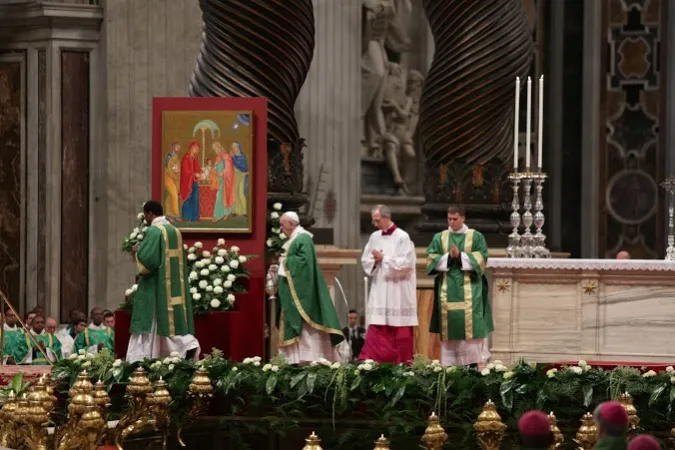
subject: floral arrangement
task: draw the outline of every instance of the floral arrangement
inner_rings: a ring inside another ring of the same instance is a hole
[[[275,203],[269,217],[270,229],[266,243],[266,249],[267,255],[270,260],[277,260],[284,252],[283,246],[284,242],[287,238],[286,235],[281,232],[280,218],[281,216],[280,212],[283,207],[281,203]]]
[[[241,283],[241,279],[248,278],[250,274],[245,266],[251,256],[241,255],[239,247],[233,246],[228,249],[223,238],[217,240],[217,245],[210,251],[204,250],[201,242],[196,242],[187,249],[187,255],[189,272],[190,290],[193,302],[193,314],[201,314],[212,311],[225,311],[233,309],[235,301],[235,292],[245,292],[245,288]]]
[[[642,429],[654,434],[668,436],[675,420],[671,411],[675,398],[675,369],[669,367],[663,372],[627,367],[606,371],[581,361],[577,365],[555,369],[549,365],[520,362],[510,366],[495,360],[482,371],[464,367],[442,367],[438,360],[429,362],[417,357],[411,365],[379,364],[371,360],[348,364],[320,360],[303,367],[291,366],[279,356],[266,363],[259,357],[247,358],[238,364],[223,358],[222,353],[216,351],[197,363],[179,359],[176,355],[160,360],[148,360],[134,364],[114,359],[104,351],[95,356],[79,355],[57,362],[51,375],[58,380],[73,380],[86,367],[94,380],[101,379],[110,385],[125,382],[138,365],[144,366],[153,381],[163,377],[169,385],[174,400],[182,398],[196,369],[204,366],[216,386],[218,415],[246,417],[245,425],[229,424],[229,433],[276,433],[297,427],[299,422],[323,420],[326,424],[320,434],[328,448],[372,448],[371,442],[382,433],[398,444],[410,439],[417,442],[424,429],[426,417],[433,411],[442,417],[443,425],[455,444],[453,448],[475,448],[474,423],[485,402],[490,398],[497,403],[502,419],[513,435],[517,420],[526,410],[535,409],[554,412],[567,443],[573,438],[582,415],[604,401],[617,398],[625,391],[633,396]],[[180,401],[172,405],[172,415],[181,416],[190,406]],[[355,433],[350,428],[357,421],[369,430]],[[512,437],[507,437],[503,448],[513,447]]]
[[[125,301],[117,307],[122,310],[131,310],[133,306],[133,300],[136,294],[138,288],[138,284],[134,284],[125,291]]]
[[[141,242],[147,229],[150,224],[146,223],[144,214],[142,212],[137,215],[138,224],[137,222],[136,226],[128,236],[124,238],[122,242],[121,247],[122,252],[132,254],[133,247]]]

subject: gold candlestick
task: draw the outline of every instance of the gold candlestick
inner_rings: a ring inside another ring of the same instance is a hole
[[[573,441],[579,445],[578,450],[592,450],[597,440],[596,433],[596,427],[593,416],[588,412],[581,418],[581,425],[576,434],[576,439]]]
[[[501,418],[497,411],[496,406],[491,400],[488,400],[474,425],[477,436],[478,443],[483,450],[498,450],[504,437],[507,426],[501,420]]]
[[[554,439],[553,444],[549,448],[550,450],[554,450],[561,446],[564,441],[564,437],[557,425],[557,419],[553,412],[549,413],[548,418],[550,425],[550,430],[553,435]]]
[[[421,440],[424,446],[428,450],[440,450],[448,439],[448,436],[440,423],[440,419],[433,411],[427,422],[428,424],[424,434]]]
[[[637,414],[636,406],[635,408],[633,401],[633,397],[627,392],[624,393],[619,396],[619,402],[625,410],[629,418],[629,434],[633,435],[636,433],[640,420]]]
[[[194,420],[208,411],[213,394],[213,386],[206,370],[201,366],[195,374],[189,386],[188,393],[188,397],[192,402],[192,407],[185,420],[182,422],[177,431],[177,440],[182,447],[187,447],[182,438],[182,433],[184,426]]]
[[[389,450],[390,448],[390,443],[388,439],[383,435],[381,435],[381,437],[376,440],[374,450]]]
[[[305,439],[306,443],[302,450],[323,450],[320,444],[321,444],[321,439],[314,433],[316,432],[312,432],[312,433],[309,437]]]

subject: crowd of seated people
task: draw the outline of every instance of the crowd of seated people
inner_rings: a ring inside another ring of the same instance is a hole
[[[78,353],[95,353],[104,348],[114,353],[114,314],[110,311],[96,307],[91,310],[89,318],[81,311],[77,309],[71,309],[69,316],[69,322],[59,327],[57,322],[54,318],[46,317],[43,307],[37,307],[25,315],[22,326],[13,309],[7,307],[4,312],[4,322],[2,332],[4,338],[3,357],[3,364],[14,365],[48,365]]]

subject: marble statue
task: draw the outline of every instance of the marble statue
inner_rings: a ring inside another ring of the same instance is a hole
[[[383,158],[381,139],[384,135],[386,126],[382,106],[385,90],[387,85],[388,63],[387,49],[395,53],[402,53],[408,50],[410,42],[406,18],[412,8],[410,0],[364,0],[363,44],[361,65],[362,79],[362,115],[364,122],[364,136],[365,156],[377,158]]]
[[[421,95],[423,80],[421,73],[417,71],[408,71],[402,66],[396,63],[389,63],[388,68],[387,84],[382,104],[382,112],[385,119],[385,132],[382,136],[382,141],[385,161],[390,170],[399,194],[405,195],[409,193],[405,180],[410,178],[410,172],[415,173],[416,164],[409,164],[416,156],[413,144],[413,137],[419,114],[419,99]]]

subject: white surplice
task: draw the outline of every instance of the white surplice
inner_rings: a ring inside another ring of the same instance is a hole
[[[441,341],[441,365],[446,366],[480,364],[488,361],[491,355],[487,343],[487,337],[480,339],[454,340],[447,340]],[[438,262],[434,270],[441,272],[448,272],[448,265],[449,253],[445,253]],[[466,253],[461,251],[460,257],[463,271],[473,271],[474,269]],[[470,229],[464,224],[461,230],[453,231],[450,227],[449,232],[452,234],[464,234]],[[444,318],[441,320],[448,320]]]
[[[408,234],[397,227],[391,234],[385,235],[382,231],[378,230],[371,235],[363,253],[361,261],[365,273],[372,277],[371,286],[366,309],[366,325],[386,325],[398,327],[418,325],[416,290],[416,258],[415,247]],[[381,264],[377,264],[372,254],[373,249],[383,252],[383,259]]]

